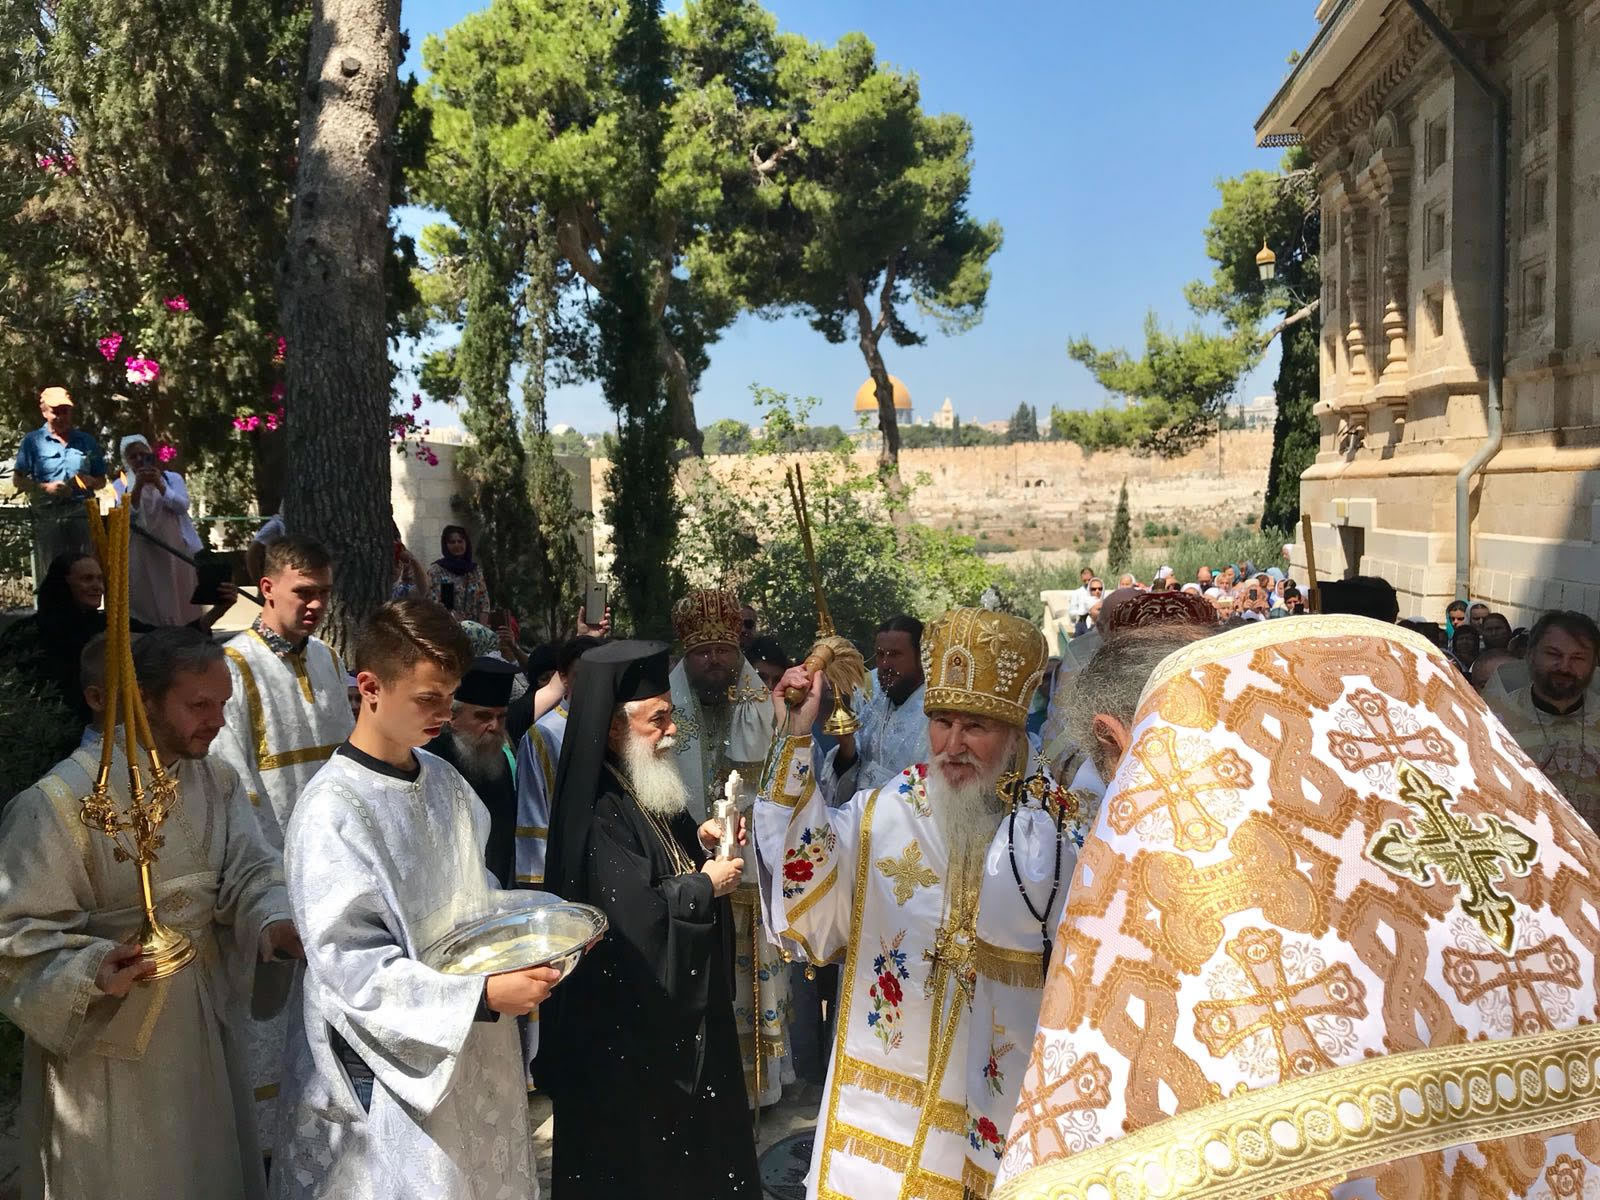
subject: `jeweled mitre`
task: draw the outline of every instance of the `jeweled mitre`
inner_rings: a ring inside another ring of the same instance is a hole
[[[1030,622],[1015,616],[979,608],[952,609],[932,623],[923,639],[924,672],[926,677],[925,712],[954,711],[995,719],[1019,728],[1025,726],[1031,700],[1041,680],[1048,649],[1042,635]]]

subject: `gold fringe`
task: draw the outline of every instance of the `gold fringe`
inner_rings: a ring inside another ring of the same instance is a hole
[[[975,966],[979,975],[1006,985],[1034,989],[1042,989],[1044,982],[1042,951],[1017,950],[1000,947],[979,938],[975,947]]]

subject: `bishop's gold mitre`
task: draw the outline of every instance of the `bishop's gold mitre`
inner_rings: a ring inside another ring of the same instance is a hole
[[[1042,634],[1028,620],[980,608],[961,608],[948,611],[932,623],[923,640],[923,663],[926,680],[924,712],[953,711],[994,719],[1024,729],[1033,695],[1040,684],[1048,650]]]

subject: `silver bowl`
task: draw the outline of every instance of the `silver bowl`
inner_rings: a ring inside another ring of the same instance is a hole
[[[499,902],[489,913],[459,922],[420,953],[423,964],[450,975],[484,976],[542,966],[556,969],[563,980],[608,928],[604,912],[590,905],[566,901],[546,892],[524,891]]]

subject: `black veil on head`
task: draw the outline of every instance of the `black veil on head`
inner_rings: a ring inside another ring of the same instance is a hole
[[[544,887],[567,900],[585,901],[585,863],[597,796],[606,785],[604,768],[608,750],[608,734],[614,712],[622,703],[664,695],[670,691],[668,644],[654,641],[613,641],[589,650],[578,660],[572,681],[569,711],[553,792]]]

